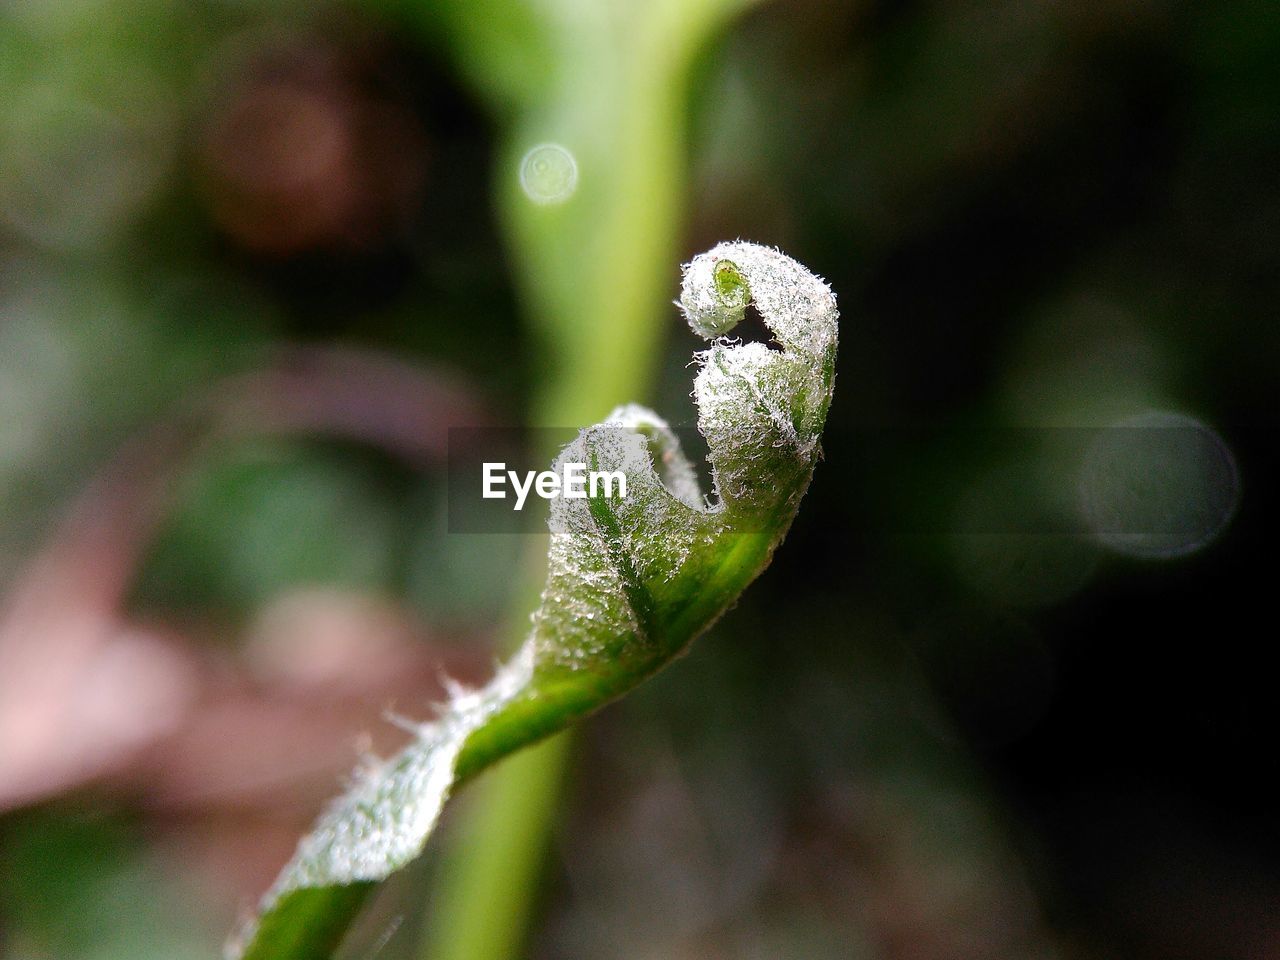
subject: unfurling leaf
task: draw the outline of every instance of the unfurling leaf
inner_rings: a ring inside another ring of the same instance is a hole
[[[674,433],[659,416],[637,405],[621,407],[602,423],[585,429],[562,452],[556,464],[585,463],[591,471],[623,471],[628,495],[553,499],[548,577],[529,637],[519,652],[481,690],[457,690],[434,721],[417,727],[412,743],[386,763],[357,772],[352,788],[324,814],[264,899],[259,918],[227,952],[247,960],[315,960],[331,956],[369,890],[420,854],[451,788],[506,755],[561,728],[626,692],[679,654],[726,610],[765,566],[790,525],[820,454],[820,438],[833,391],[838,317],[834,296],[824,282],[778,251],[745,242],[720,244],[685,267],[680,305],[692,329],[706,338],[723,338],[753,300],[780,348],[716,339],[699,355],[694,394],[713,472],[713,492],[705,497]]]

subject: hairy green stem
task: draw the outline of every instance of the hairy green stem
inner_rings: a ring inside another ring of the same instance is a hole
[[[455,689],[434,720],[416,726],[414,739],[398,755],[357,770],[350,788],[322,817],[263,900],[261,916],[246,928],[230,955],[248,960],[315,960],[329,956],[371,885],[386,879],[420,855],[453,788],[504,757],[569,725],[631,689],[670,662],[722,615],[769,562],[795,515],[821,453],[820,438],[834,388],[838,317],[834,296],[821,280],[776,250],[739,242],[719,245],[686,266],[680,303],[693,330],[713,342],[696,356],[695,401],[712,468],[713,490],[705,494],[674,433],[660,417],[641,406],[625,405],[566,445],[553,467],[576,463],[625,476],[625,495],[592,491],[587,497],[552,499],[547,578],[525,642],[482,689]],[[743,317],[745,284],[780,349],[721,338]],[[471,942],[507,949],[520,937],[515,924]],[[526,897],[528,858],[504,876]],[[497,844],[482,851],[481,863],[503,862]]]

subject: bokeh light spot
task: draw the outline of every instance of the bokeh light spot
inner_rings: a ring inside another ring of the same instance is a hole
[[[572,153],[562,145],[554,143],[544,143],[531,148],[522,159],[519,172],[521,187],[528,198],[538,204],[547,205],[563,203],[573,195],[577,188],[578,174],[577,163]]]
[[[1239,477],[1235,460],[1222,438],[1213,429],[1187,415],[1156,411],[1129,418],[1099,432],[1086,450],[1079,481],[1080,502],[1085,522],[1097,541],[1118,552],[1136,557],[1165,558],[1185,556],[1206,546],[1221,532],[1233,514],[1239,499]]]

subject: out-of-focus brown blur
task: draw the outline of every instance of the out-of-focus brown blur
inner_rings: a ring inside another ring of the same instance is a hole
[[[1269,660],[1280,374],[1280,11],[1247,0],[1059,2],[776,0],[749,7],[696,56],[678,97],[639,78],[622,111],[653,103],[679,133],[673,199],[637,174],[634,208],[679,208],[668,292],[676,296],[679,257],[735,236],[777,245],[829,279],[844,311],[838,392],[816,481],[775,564],[687,659],[585,725],[562,802],[527,953],[533,958],[885,958],[889,960],[1280,960],[1280,828],[1274,795],[1280,715]],[[406,739],[395,717],[425,718],[449,681],[482,682],[505,647],[527,536],[449,533],[445,481],[450,427],[521,426],[567,371],[546,359],[551,275],[522,216],[606,218],[589,119],[529,107],[586,78],[560,67],[592,34],[566,25],[562,47],[522,32],[527,3],[67,0],[0,3],[0,960],[171,960],[212,955],[361,757],[387,754]],[[347,952],[360,960],[425,957],[422,931],[449,875],[431,856],[384,896]],[[691,335],[657,303],[663,346],[643,402],[687,422]],[[585,248],[574,283],[608,289]],[[634,3],[602,0],[592,16],[624,18]]]

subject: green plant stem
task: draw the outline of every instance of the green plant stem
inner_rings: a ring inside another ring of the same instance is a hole
[[[615,253],[576,271],[589,286],[549,289],[531,283],[530,299],[547,301],[537,313],[552,312],[557,301],[571,314],[578,337],[552,332],[549,366],[560,374],[543,382],[536,422],[555,427],[591,422],[628,398],[648,395],[662,330],[664,288],[670,288],[669,264],[676,261],[677,130],[626,138],[639,143],[621,176],[633,178],[630,189],[615,185],[620,203],[604,217],[609,235],[591,246]],[[559,803],[566,763],[573,747],[571,730],[506,761],[472,786],[470,804],[461,812],[424,942],[423,960],[507,960],[520,954],[538,896],[540,874]],[[534,250],[524,258],[526,276],[564,275],[563,251],[547,251],[536,222],[520,246]],[[513,603],[512,625],[527,630],[528,590],[519,590]],[[532,582],[540,589],[545,570],[545,549],[529,550]],[[601,279],[613,276],[627,289],[601,290]],[[652,205],[636,204],[635,196],[653,197]],[[564,311],[553,323],[564,323]]]
[[[432,907],[435,920],[424,943],[423,957],[444,960],[478,957],[513,957],[519,955],[540,888],[535,881],[540,873],[560,796],[563,774],[572,745],[571,733],[567,731],[515,755],[473,785],[450,840],[451,849],[443,866],[446,882],[439,885],[438,898]]]

